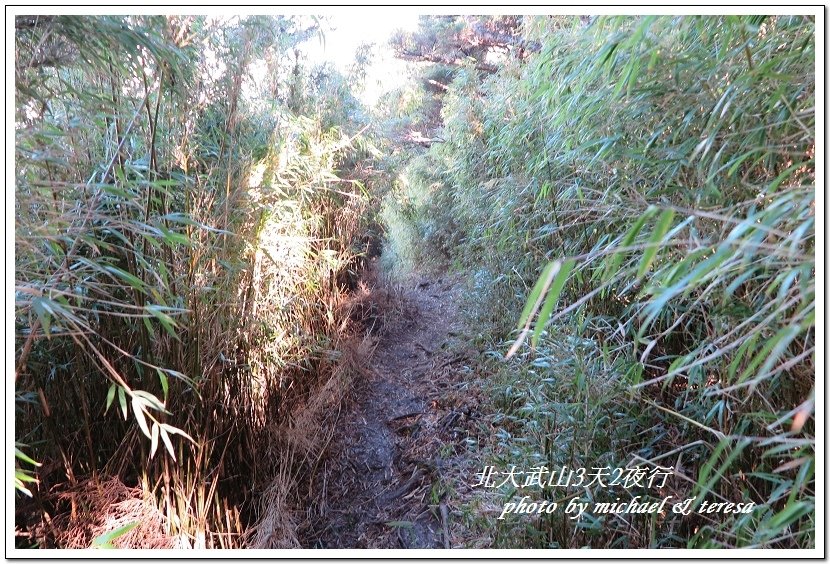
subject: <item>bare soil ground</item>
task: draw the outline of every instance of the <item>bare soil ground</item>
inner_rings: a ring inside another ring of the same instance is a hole
[[[363,376],[355,384],[314,481],[311,524],[302,536],[306,548],[452,548],[451,530],[452,508],[448,503],[446,484],[451,475],[456,482],[463,463],[465,429],[475,415],[477,399],[466,391],[463,371],[475,353],[463,345],[462,324],[457,306],[460,287],[457,278],[445,276],[415,280],[397,288],[394,312],[374,311],[385,322],[371,329],[378,341]],[[389,308],[388,292],[385,288],[387,299],[372,303],[370,291],[369,309]],[[379,285],[372,267],[364,277],[364,284]]]

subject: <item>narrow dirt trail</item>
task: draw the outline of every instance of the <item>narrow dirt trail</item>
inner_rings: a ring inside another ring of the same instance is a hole
[[[453,445],[464,438],[458,426],[470,417],[469,399],[453,391],[459,386],[455,368],[470,356],[468,351],[459,351],[461,323],[457,308],[459,281],[445,276],[433,279],[423,278],[403,287],[394,316],[386,315],[386,322],[377,335],[377,344],[364,377],[357,382],[330,444],[318,484],[318,519],[305,538],[307,547],[328,548],[442,548],[451,546],[448,528],[449,513],[439,486],[444,467],[451,462],[457,448]]]

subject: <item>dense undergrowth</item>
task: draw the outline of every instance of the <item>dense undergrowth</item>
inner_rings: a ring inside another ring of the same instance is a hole
[[[320,391],[347,369],[340,360],[350,331],[341,309],[366,250],[368,192],[362,163],[372,160],[372,149],[359,135],[364,117],[347,78],[330,68],[307,69],[294,47],[319,31],[317,23],[296,18],[114,17],[39,16],[16,19],[16,210],[15,268],[17,493],[16,530],[19,547],[89,547],[101,532],[119,530],[118,547],[238,547],[250,542],[264,546],[297,544],[289,519],[252,529],[269,514],[256,503],[265,491],[283,510],[301,495],[296,477],[314,449],[313,436],[288,437]]]
[[[467,340],[488,354],[470,370],[486,396],[467,454],[484,468],[672,467],[674,474],[664,487],[491,488],[451,500],[464,523],[468,547],[806,547],[815,546],[815,23],[810,17],[627,17],[423,18],[424,33],[398,38],[399,55],[430,62],[417,87],[386,95],[374,115],[358,103],[366,52],[350,76],[304,64],[298,46],[319,31],[319,21],[304,18],[108,17],[41,16],[16,18],[15,349],[16,532],[18,547],[87,547],[94,543],[131,547],[295,547],[313,474],[350,377],[364,353],[348,295],[379,230],[386,236],[382,264],[397,276],[448,269],[464,273]],[[753,503],[746,514],[675,513],[583,516],[500,514],[505,503],[526,496],[562,502],[668,498]],[[459,58],[455,41],[472,43]]]
[[[429,150],[417,151],[381,209],[387,230],[386,266],[401,273],[433,264],[466,272],[470,281],[465,304],[472,339],[491,351],[483,385],[491,398],[488,418],[473,444],[481,462],[499,468],[668,466],[676,473],[663,489],[607,487],[534,489],[503,486],[465,500],[470,546],[517,547],[813,547],[815,542],[815,433],[813,417],[815,370],[815,23],[810,17],[679,17],[524,18],[524,37],[541,45],[537,53],[507,60],[494,74],[468,67],[455,70],[443,97],[443,124]],[[533,499],[606,501],[695,497],[694,510],[705,500],[755,504],[748,514],[586,515],[579,523],[558,515],[498,517],[504,503],[528,495]]]

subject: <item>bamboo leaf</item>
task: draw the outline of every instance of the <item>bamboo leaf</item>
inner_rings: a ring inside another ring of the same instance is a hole
[[[638,269],[637,277],[640,278],[647,272],[655,257],[659,248],[659,243],[661,243],[664,235],[668,232],[674,217],[674,210],[670,209],[665,209],[658,218],[654,231],[648,241],[648,246],[644,251],[643,256]]]
[[[151,429],[151,445],[150,458],[153,458],[156,452],[158,446],[159,438],[159,434],[160,432],[158,423],[154,422]]]
[[[176,461],[175,452],[171,441],[168,435],[165,425],[161,425],[159,431],[161,438],[164,443],[167,450],[173,460]]]
[[[132,399],[132,405],[134,414],[137,422],[142,432],[149,438],[151,438],[151,434],[147,424],[144,412],[144,404],[142,400],[139,396],[134,395]]]
[[[628,230],[617,249],[625,249],[631,246],[647,220],[655,214],[658,208],[654,206],[649,206],[646,210]],[[617,274],[623,259],[625,250],[616,250],[607,261],[605,270],[602,278],[606,281]]]
[[[114,549],[115,547],[111,542],[128,533],[131,530],[139,525],[140,521],[135,521],[113,530],[98,536],[93,540],[91,548],[100,549]]]
[[[48,339],[50,335],[51,319],[54,311],[51,306],[52,301],[44,297],[39,296],[32,299],[31,305],[37,316],[40,322],[44,332]]]
[[[539,312],[531,342],[533,347],[537,347],[539,338],[558,300],[562,290],[575,263],[574,259],[569,259],[562,264],[555,276],[546,295],[544,304]]]
[[[544,287],[548,282],[550,274],[557,261],[552,261],[546,265],[526,300],[525,305],[516,328],[520,329],[525,326],[534,308],[539,301]]]
[[[41,464],[30,457],[24,453],[15,445],[15,457],[18,459],[37,467],[41,466]]]
[[[167,377],[161,369],[157,368],[156,370],[162,387],[164,398],[164,402],[166,405],[168,398],[168,386],[169,386]]]
[[[119,402],[122,412],[125,422],[128,416],[128,411],[126,398],[126,394],[124,388],[118,386],[118,390],[117,390]]]
[[[107,413],[114,399],[116,391],[117,386],[115,383],[111,383],[109,387],[106,399],[106,405],[104,413]]]
[[[177,338],[176,329],[175,331],[176,324],[175,320],[164,311],[165,307],[151,304],[145,306],[145,310],[155,317],[162,325],[167,332],[172,336]]]

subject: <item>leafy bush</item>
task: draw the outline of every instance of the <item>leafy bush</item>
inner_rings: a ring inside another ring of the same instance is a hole
[[[507,434],[491,448],[502,461],[592,466],[600,462],[666,461],[670,453],[683,459],[683,476],[675,486],[679,495],[755,502],[757,509],[749,516],[632,522],[637,534],[620,534],[615,517],[600,517],[571,531],[562,522],[519,523],[493,541],[512,545],[577,546],[806,547],[814,545],[814,433],[812,416],[815,373],[815,25],[811,18],[799,16],[601,18],[590,21],[532,18],[526,21],[529,38],[542,41],[540,53],[505,64],[499,72],[481,79],[473,69],[459,72],[443,102],[444,142],[432,146],[428,157],[440,163],[410,184],[423,187],[439,177],[443,183],[411,214],[431,226],[419,228],[421,246],[436,255],[443,249],[437,242],[461,232],[449,260],[475,274],[470,303],[474,328],[482,328],[495,346],[509,337],[513,342],[509,369],[497,364],[496,398],[508,389],[530,406],[520,412],[496,403],[494,416]],[[517,332],[511,323],[525,304]],[[433,229],[444,236],[424,236]]]
[[[43,511],[76,519],[65,528],[19,523],[40,546],[74,546],[92,543],[82,521],[103,519],[68,506],[65,491],[111,476],[140,486],[165,517],[166,534],[180,544],[210,547],[240,547],[246,525],[255,520],[254,495],[294,460],[270,449],[269,426],[286,425],[295,407],[326,382],[340,329],[336,315],[345,289],[340,277],[359,263],[354,242],[364,229],[365,191],[358,179],[342,179],[368,151],[355,143],[354,105],[327,107],[324,117],[293,114],[286,99],[263,105],[244,94],[255,89],[248,72],[255,57],[280,62],[289,48],[309,34],[290,19],[246,18],[233,22],[184,17],[61,17],[17,19],[16,237],[15,241],[18,491],[35,498],[31,503],[18,494],[20,512],[36,521]],[[297,61],[294,66],[279,86],[308,71]],[[317,93],[330,102],[327,89]]]

